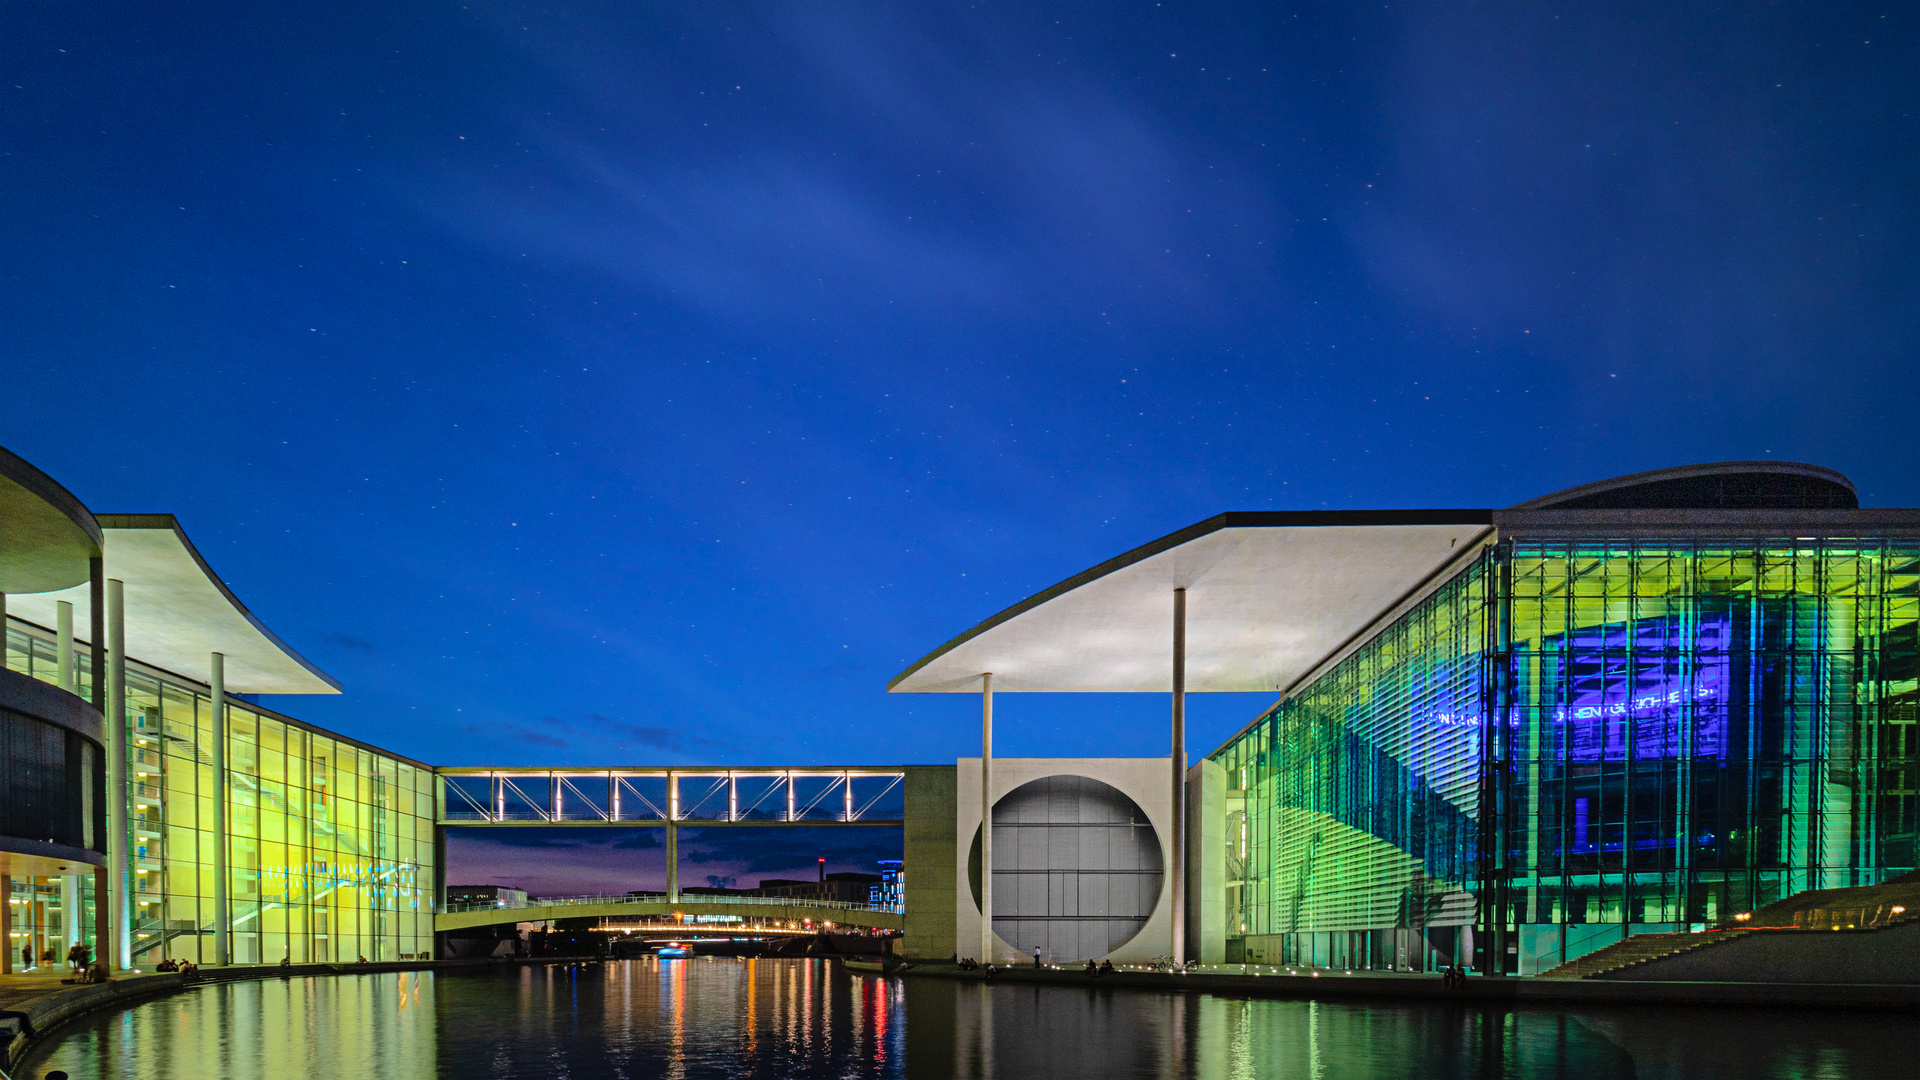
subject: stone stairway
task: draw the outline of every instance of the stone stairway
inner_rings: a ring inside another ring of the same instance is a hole
[[[1743,928],[1786,928],[1816,930],[1876,929],[1920,918],[1920,871],[1890,879],[1878,885],[1802,892],[1754,910],[1731,924]]]
[[[1541,973],[1541,979],[1590,979],[1670,956],[1734,940],[1756,931],[1870,931],[1920,919],[1920,871],[1899,876],[1877,885],[1802,892],[1736,917],[1705,933],[1639,934]]]
[[[1588,979],[1658,959],[1733,940],[1746,935],[1749,931],[1736,929],[1696,933],[1645,934],[1634,936],[1541,973],[1538,977],[1549,979]]]

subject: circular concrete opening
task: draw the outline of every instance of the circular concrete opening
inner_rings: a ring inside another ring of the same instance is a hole
[[[994,806],[994,930],[1002,939],[1028,956],[1037,945],[1050,963],[1074,963],[1107,955],[1135,937],[1150,918],[1163,887],[1163,861],[1160,842],[1145,813],[1125,794],[1108,784],[1083,776],[1060,775],[1028,782],[1001,797]],[[976,825],[969,858],[969,881],[976,910],[980,903],[981,836]]]

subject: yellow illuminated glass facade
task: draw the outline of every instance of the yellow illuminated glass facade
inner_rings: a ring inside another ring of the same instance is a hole
[[[432,952],[433,771],[229,697],[226,806],[232,960],[237,963],[326,962],[425,958]],[[130,661],[126,676],[135,965],[144,967],[168,956],[215,963],[215,781],[211,704],[207,687]],[[8,666],[56,683],[52,641],[43,629],[15,621],[9,635]],[[84,688],[92,678],[84,649],[76,659]]]

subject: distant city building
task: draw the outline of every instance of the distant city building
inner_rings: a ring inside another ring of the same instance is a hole
[[[446,902],[451,905],[491,903],[499,907],[525,907],[530,897],[525,890],[516,887],[495,885],[472,885],[458,886],[448,885],[446,889]]]
[[[869,903],[893,911],[904,911],[904,880],[903,860],[880,860],[877,865],[881,868],[880,880],[870,888]]]
[[[852,872],[839,872],[824,875],[824,879],[813,881],[782,879],[766,879],[761,881],[758,888],[752,891],[752,895],[857,903],[868,903],[872,888],[882,880],[881,875]]]

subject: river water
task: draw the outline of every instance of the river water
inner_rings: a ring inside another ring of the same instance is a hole
[[[853,976],[826,960],[647,959],[578,969],[523,965],[460,973],[410,973],[257,981],[204,987],[70,1024],[12,1074],[19,1080],[62,1068],[75,1078],[286,1080],[346,1078],[687,1078],[1035,1077],[1116,1080],[1133,1077],[1290,1078],[1333,1080],[1491,1078],[1905,1078],[1915,1075],[1910,1018],[1897,1014],[1721,1009],[1518,1010],[1443,1004],[1350,1004]]]

